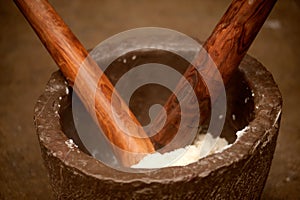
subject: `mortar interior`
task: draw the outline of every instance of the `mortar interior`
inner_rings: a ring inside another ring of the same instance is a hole
[[[226,87],[227,103],[227,110],[225,124],[221,136],[225,138],[229,143],[233,143],[236,139],[236,132],[248,125],[253,118],[254,103],[251,90],[242,71],[238,70],[233,76]],[[114,86],[116,84],[120,77],[133,68],[146,63],[160,63],[172,67],[182,74],[190,64],[181,57],[169,52],[154,50],[147,50],[143,51],[136,51],[128,53],[120,57],[110,64],[105,73]],[[148,113],[150,107],[154,104],[159,104],[163,106],[167,99],[171,94],[170,90],[157,84],[147,84],[137,89],[133,94],[130,100],[129,106],[142,125],[148,124],[150,120]],[[60,115],[60,121],[63,131],[67,137],[73,139],[74,141],[85,154],[92,155],[85,147],[78,136],[74,122],[72,111],[72,95],[68,95],[59,111]],[[98,130],[97,126],[90,117],[81,104],[81,111],[84,116],[81,120],[85,120],[83,129],[87,132],[97,132]],[[202,132],[204,133],[208,122],[206,122]],[[116,158],[111,158],[112,163]],[[126,63],[122,62],[126,58]],[[133,55],[137,58],[132,59]]]

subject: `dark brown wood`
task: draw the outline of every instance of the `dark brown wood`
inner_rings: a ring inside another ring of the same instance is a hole
[[[17,5],[35,31],[46,48],[61,70],[72,87],[76,78],[76,86],[74,89],[84,104],[87,109],[95,118],[106,135],[111,142],[123,150],[135,153],[150,153],[154,151],[154,147],[144,131],[138,121],[128,108],[126,104],[116,92],[116,100],[111,104],[111,98],[114,88],[106,76],[102,72],[95,62],[91,58],[87,58],[88,54],[86,50],[49,3],[45,0],[14,0]],[[130,166],[138,162],[142,156],[131,156],[124,152],[117,151],[115,147],[117,156],[124,166]],[[118,119],[123,126],[122,130],[115,121],[112,113],[116,113]],[[79,69],[84,71],[83,76],[78,76]],[[92,95],[95,88],[102,91],[97,91],[95,96]],[[126,134],[126,132],[134,134],[134,136]],[[100,79],[98,78],[103,74]]]
[[[204,47],[215,63],[222,76],[224,84],[227,83],[232,75],[237,69],[242,59],[246,53],[275,4],[277,0],[233,0],[230,6],[205,43]],[[168,100],[164,107],[168,116],[164,127],[155,135],[151,139],[157,149],[169,144],[176,134],[178,130],[181,115],[180,111],[180,107],[174,95],[172,95]],[[187,70],[184,75],[194,89],[198,97],[199,106],[201,111],[201,117],[200,124],[202,124],[208,120],[210,101],[209,103],[210,96],[218,96],[219,86],[215,85],[211,94],[210,95],[201,77],[197,71],[192,65]],[[195,67],[201,70],[206,77],[214,78],[216,72],[207,61],[205,54],[202,53],[198,56]],[[181,138],[179,143],[170,146],[165,150],[170,150],[175,148],[181,147],[189,142],[186,138]],[[158,115],[155,121],[155,125],[161,123],[162,119],[162,115]],[[183,81],[181,81],[176,88],[177,91],[184,87]],[[192,120],[196,116],[192,111],[188,117]],[[187,134],[191,131],[191,127],[187,126],[185,131]]]

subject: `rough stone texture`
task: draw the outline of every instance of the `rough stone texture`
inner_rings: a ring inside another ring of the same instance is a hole
[[[282,101],[280,92],[271,75],[261,64],[247,55],[240,67],[241,72],[236,77],[243,75],[254,96],[253,120],[249,124],[249,129],[229,148],[220,153],[211,155],[185,167],[171,167],[145,173],[124,173],[105,166],[77,148],[70,148],[64,143],[68,139],[62,130],[60,114],[69,103],[68,97],[65,92],[66,86],[59,71],[53,74],[43,94],[39,99],[35,109],[35,123],[45,164],[49,172],[52,187],[55,198],[60,199],[258,199],[262,192],[268,175],[276,144],[279,127]],[[59,110],[58,104],[62,105]],[[63,98],[59,102],[59,97]]]
[[[33,109],[37,99],[44,90],[50,75],[57,67],[24,18],[12,1],[0,0],[0,50],[1,60],[0,67],[1,71],[0,76],[0,137],[0,199],[17,200],[21,199],[40,200],[49,200],[51,193],[47,172],[44,166],[33,122]],[[300,183],[300,127],[299,118],[300,108],[299,104],[300,100],[300,58],[300,25],[300,0],[278,0],[270,16],[250,48],[249,53],[259,60],[272,74],[282,93],[284,101],[280,132],[271,168],[263,194],[261,199],[299,199]],[[225,11],[231,0],[194,0],[186,1],[178,0],[150,1],[142,0],[138,2],[130,0],[101,1],[97,0],[78,0],[70,2],[69,0],[49,0],[82,42],[87,49],[93,47],[101,41],[119,32],[133,28],[147,26],[167,27],[205,40],[210,34],[213,28]]]

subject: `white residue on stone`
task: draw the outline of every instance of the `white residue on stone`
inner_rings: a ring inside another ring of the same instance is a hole
[[[254,107],[257,109],[260,107],[256,106]]]
[[[276,118],[273,124],[273,126],[275,126],[277,122],[279,119],[279,118],[281,115],[282,110],[280,110],[277,114]]]
[[[235,114],[232,114],[232,118],[235,122],[236,118]]]
[[[219,119],[222,119],[224,116],[223,115],[219,115]]]
[[[59,100],[62,100],[62,97],[60,95]]]
[[[249,98],[250,97],[246,97],[244,101],[246,105],[247,101],[248,103]]]
[[[225,150],[231,147],[232,145],[233,144],[229,144],[227,145],[223,148],[217,151],[216,152],[216,153],[220,153]]]
[[[67,86],[65,89],[66,94],[69,94],[69,88]]]
[[[73,171],[74,176],[75,175],[77,175],[79,174],[75,171]]]
[[[132,58],[132,60],[135,60],[136,59],[136,55],[133,55]]]
[[[123,61],[124,64],[128,61],[124,58]]]
[[[58,105],[59,109],[61,106],[59,103]]]
[[[65,144],[69,147],[67,148],[73,149],[78,147],[73,141],[72,139],[69,139],[65,141]]]
[[[157,168],[175,166],[184,166],[197,161],[201,158],[213,153],[220,152],[229,144],[225,139],[221,138],[214,138],[210,133],[205,134],[199,134],[195,140],[193,145],[189,145],[183,148],[181,148],[162,154],[158,152],[145,156],[138,164],[131,166],[133,168]]]
[[[39,108],[37,107],[35,107],[34,112],[40,111],[39,110]]]
[[[231,147],[232,145],[227,143],[226,139],[218,137],[219,138],[214,138],[210,132],[206,134],[199,134],[192,145],[189,145],[183,148],[181,148],[162,154],[158,152],[153,153],[146,156],[138,163],[130,167],[133,168],[158,168],[176,166],[185,166],[191,163],[195,162],[204,157],[214,153],[219,153]],[[251,127],[247,126],[241,130],[237,131],[236,134],[237,138],[235,142],[247,132]],[[235,115],[231,116],[235,119]]]
[[[255,94],[252,90],[252,97],[256,96],[255,95]]]
[[[250,128],[252,129],[251,130],[255,132],[257,129],[258,128],[254,126]]]
[[[249,130],[249,128],[247,125],[245,128],[241,130],[236,132],[237,140],[248,130]]]
[[[68,85],[68,82],[66,81],[63,82],[65,83],[63,84]]]

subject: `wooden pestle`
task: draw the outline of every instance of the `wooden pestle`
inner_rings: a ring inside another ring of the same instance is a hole
[[[244,56],[268,15],[276,1],[274,0],[268,0],[262,1],[258,0],[240,1],[234,0],[231,5],[207,41],[204,46],[217,65],[221,73],[225,83],[227,83],[230,77],[237,67]],[[33,27],[54,59],[60,67],[70,84],[72,85],[78,71],[78,67],[86,57],[87,53],[80,43],[66,26],[47,2],[34,0],[32,1],[27,0],[23,1],[19,0],[14,0]],[[125,134],[115,125],[110,113],[106,109],[110,107],[110,98],[113,88],[106,77],[102,76],[98,86],[105,88],[108,92],[103,95],[97,93],[95,102],[96,102],[95,108],[88,103],[92,103],[94,98],[90,97],[91,87],[84,84],[79,88],[75,90],[83,101],[90,112],[92,112],[96,109],[97,118],[109,139],[123,149],[127,149],[130,151],[147,153],[154,152],[153,148],[147,139],[138,139],[129,137]],[[171,96],[165,106],[168,118],[165,126],[158,134],[151,138],[157,148],[166,144],[175,136],[179,120],[180,114],[178,104],[175,100],[174,96]],[[210,97],[201,79],[192,66],[186,71],[185,75],[195,89],[200,101]],[[126,123],[129,116],[135,123],[139,124],[132,112],[128,116],[125,111],[127,107],[118,95],[121,102],[121,107],[114,108],[126,114],[124,122]],[[89,73],[93,80],[97,74],[101,73],[92,60],[89,61]],[[120,155],[123,164],[127,166],[137,162],[139,158],[132,161],[131,159]],[[53,29],[49,23],[54,20],[55,34],[51,36]],[[136,131],[142,136],[146,136],[142,130]],[[206,74],[211,74],[208,67]],[[46,27],[42,24],[47,21]],[[43,14],[37,14],[43,10]],[[159,115],[156,121],[160,121]],[[200,120],[203,122],[206,116]],[[201,102],[199,108],[203,107]],[[47,18],[43,15],[47,13]],[[198,62],[201,63],[201,57]],[[130,149],[131,147],[135,150]]]
[[[233,74],[237,69],[240,63],[262,26],[276,2],[276,0],[233,0],[229,7],[205,43],[204,46],[207,52],[215,63],[222,76],[225,85]],[[179,105],[174,94],[169,97],[169,98],[164,107],[166,111],[167,117],[166,121],[162,129],[155,135],[150,138],[157,149],[161,148],[168,144],[163,151],[169,151],[173,149],[181,147],[189,142],[186,138],[180,138],[177,143],[170,145],[170,141],[173,139],[177,132],[179,127],[181,114]],[[200,125],[207,121],[209,114],[209,108],[210,104],[208,100],[212,96],[218,95],[219,86],[215,85],[210,95],[202,79],[194,66],[190,66],[186,71],[184,76],[193,87],[198,98],[199,106],[201,112]],[[202,71],[207,76],[213,78],[215,73],[213,67],[208,66],[207,61],[202,54],[198,56],[195,67]],[[159,125],[163,120],[163,116],[160,112],[154,121],[154,127],[160,127],[163,125]],[[183,85],[183,81],[180,81],[175,90],[178,91],[182,89]],[[188,117],[192,120],[198,115],[191,112]],[[191,130],[191,127],[186,126],[184,131],[188,134]],[[205,65],[205,68],[199,68]]]
[[[117,100],[111,105],[111,98],[114,88],[106,76],[102,72],[93,59],[89,58],[86,50],[57,13],[47,0],[13,0],[26,18],[41,40],[71,86],[73,85],[76,78],[76,86],[74,90],[80,98],[87,109],[99,124],[109,140],[115,145],[124,151],[120,151],[114,148],[118,160],[125,166],[130,166],[137,163],[143,156],[141,154],[134,156],[129,155],[126,151],[134,153],[149,153],[154,152],[154,148],[150,140],[147,136],[139,122],[118,94],[116,94]],[[118,119],[122,125],[122,130],[116,123],[112,114],[113,112],[118,115]],[[84,71],[84,76],[77,77],[79,69]],[[98,92],[93,96],[96,87],[102,92]],[[134,136],[126,134],[126,132],[134,134]]]

